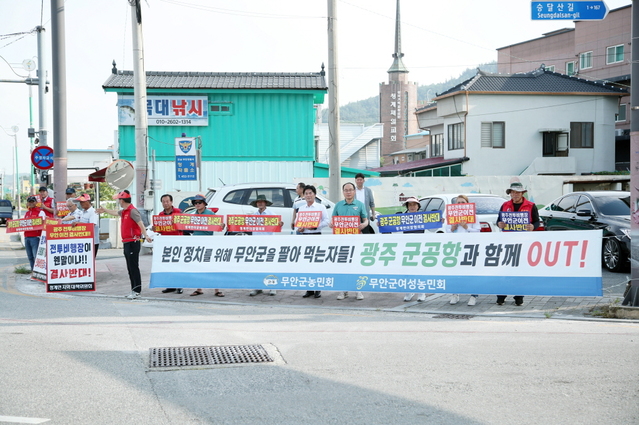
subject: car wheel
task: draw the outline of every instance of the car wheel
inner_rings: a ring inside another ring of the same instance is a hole
[[[621,271],[625,263],[625,259],[622,252],[621,246],[618,240],[613,237],[606,237],[603,245],[602,254],[602,261],[605,268],[611,271],[616,272]]]

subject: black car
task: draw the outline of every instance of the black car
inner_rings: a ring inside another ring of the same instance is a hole
[[[603,229],[602,264],[606,269],[617,272],[627,270],[630,264],[631,241],[630,234],[630,192],[622,191],[594,191],[590,192],[572,192],[557,199],[538,212],[543,219],[547,231],[566,230],[584,230]]]

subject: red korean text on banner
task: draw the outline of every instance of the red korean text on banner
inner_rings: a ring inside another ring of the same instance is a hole
[[[359,216],[332,216],[333,234],[357,234],[361,233],[359,228],[360,220]]]
[[[7,220],[7,228],[6,232],[9,233],[42,230],[44,225],[43,219],[40,217],[35,218],[27,218],[11,220]]]
[[[62,218],[67,216],[70,212],[70,211],[66,202],[56,202],[56,211],[57,211],[56,215],[58,218]]]
[[[175,232],[176,228],[173,221],[173,215],[153,215],[152,217],[153,227],[153,231],[158,233],[169,232]]]
[[[94,231],[94,226],[90,223],[78,223],[74,225],[46,225],[46,254],[47,292],[84,291],[91,291],[95,290]]]
[[[305,228],[309,228],[314,229],[318,227],[320,223],[322,215],[322,211],[298,211],[296,216],[296,220],[295,227],[304,229]]]
[[[174,225],[176,230],[203,231],[223,231],[224,217],[225,216],[221,215],[174,214],[172,216]]]
[[[277,215],[227,215],[227,230],[231,232],[281,232],[281,227],[279,224],[281,220],[281,216]]]
[[[468,223],[476,223],[476,208],[475,203],[459,203],[455,204],[446,204],[446,217],[448,225],[459,224],[463,222]]]

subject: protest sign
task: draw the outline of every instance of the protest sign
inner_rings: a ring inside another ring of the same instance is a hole
[[[446,204],[446,214],[447,224],[451,225],[455,224],[459,224],[463,222],[471,224],[476,222],[476,208],[474,203],[458,203],[454,204]]]
[[[150,287],[173,287],[177,281],[185,287],[214,288],[320,290],[351,291],[541,295],[550,296],[602,296],[601,253],[602,230],[564,232],[476,233],[454,234],[443,233],[372,235],[350,238],[322,235],[311,238],[284,235],[279,237],[259,236],[244,238],[168,236],[154,240]]]
[[[318,228],[322,217],[322,211],[297,211],[296,218],[295,227],[302,229],[308,228],[313,229]]]
[[[429,211],[427,212],[420,212],[389,215],[383,215],[378,217],[378,225],[380,232],[384,233],[401,232],[407,231],[428,229],[441,228],[443,224],[442,221],[442,211]]]
[[[90,223],[79,223],[74,225],[46,225],[46,248],[47,292],[84,291],[95,291],[94,231],[94,226]]]
[[[198,231],[223,231],[224,215],[210,215],[188,214],[172,214],[175,229],[179,230]]]
[[[359,228],[360,220],[359,216],[332,216],[333,234],[359,234],[361,233]]]
[[[281,227],[279,224],[281,220],[281,216],[277,215],[227,215],[227,230],[230,232],[281,232]]]

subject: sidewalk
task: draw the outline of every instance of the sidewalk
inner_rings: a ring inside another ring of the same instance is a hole
[[[449,305],[450,294],[428,294],[425,302],[416,302],[416,295],[411,302],[403,302],[404,293],[382,293],[364,292],[365,300],[355,300],[355,292],[350,293],[349,297],[341,301],[336,299],[337,291],[323,291],[320,299],[301,297],[306,291],[279,290],[276,296],[269,296],[267,291],[251,298],[249,294],[250,290],[223,290],[225,297],[215,297],[213,289],[204,289],[204,295],[190,296],[195,288],[185,288],[183,294],[172,293],[162,294],[162,288],[148,288],[152,255],[141,255],[140,259],[143,287],[141,299],[181,301],[179,302],[214,303],[271,306],[285,306],[342,309],[373,310],[430,314],[439,315],[455,315],[449,318],[467,318],[471,316],[543,318],[555,318],[597,320],[596,316],[589,315],[591,307],[608,305],[620,297],[613,296],[603,297],[558,297],[526,296],[522,307],[515,306],[512,297],[508,297],[504,305],[498,307],[495,295],[480,295],[475,306],[467,306],[469,295],[461,295],[459,304]],[[130,284],[122,251],[118,249],[99,250],[96,266],[97,283],[95,292],[71,293],[80,296],[94,296],[123,297],[130,293]]]

